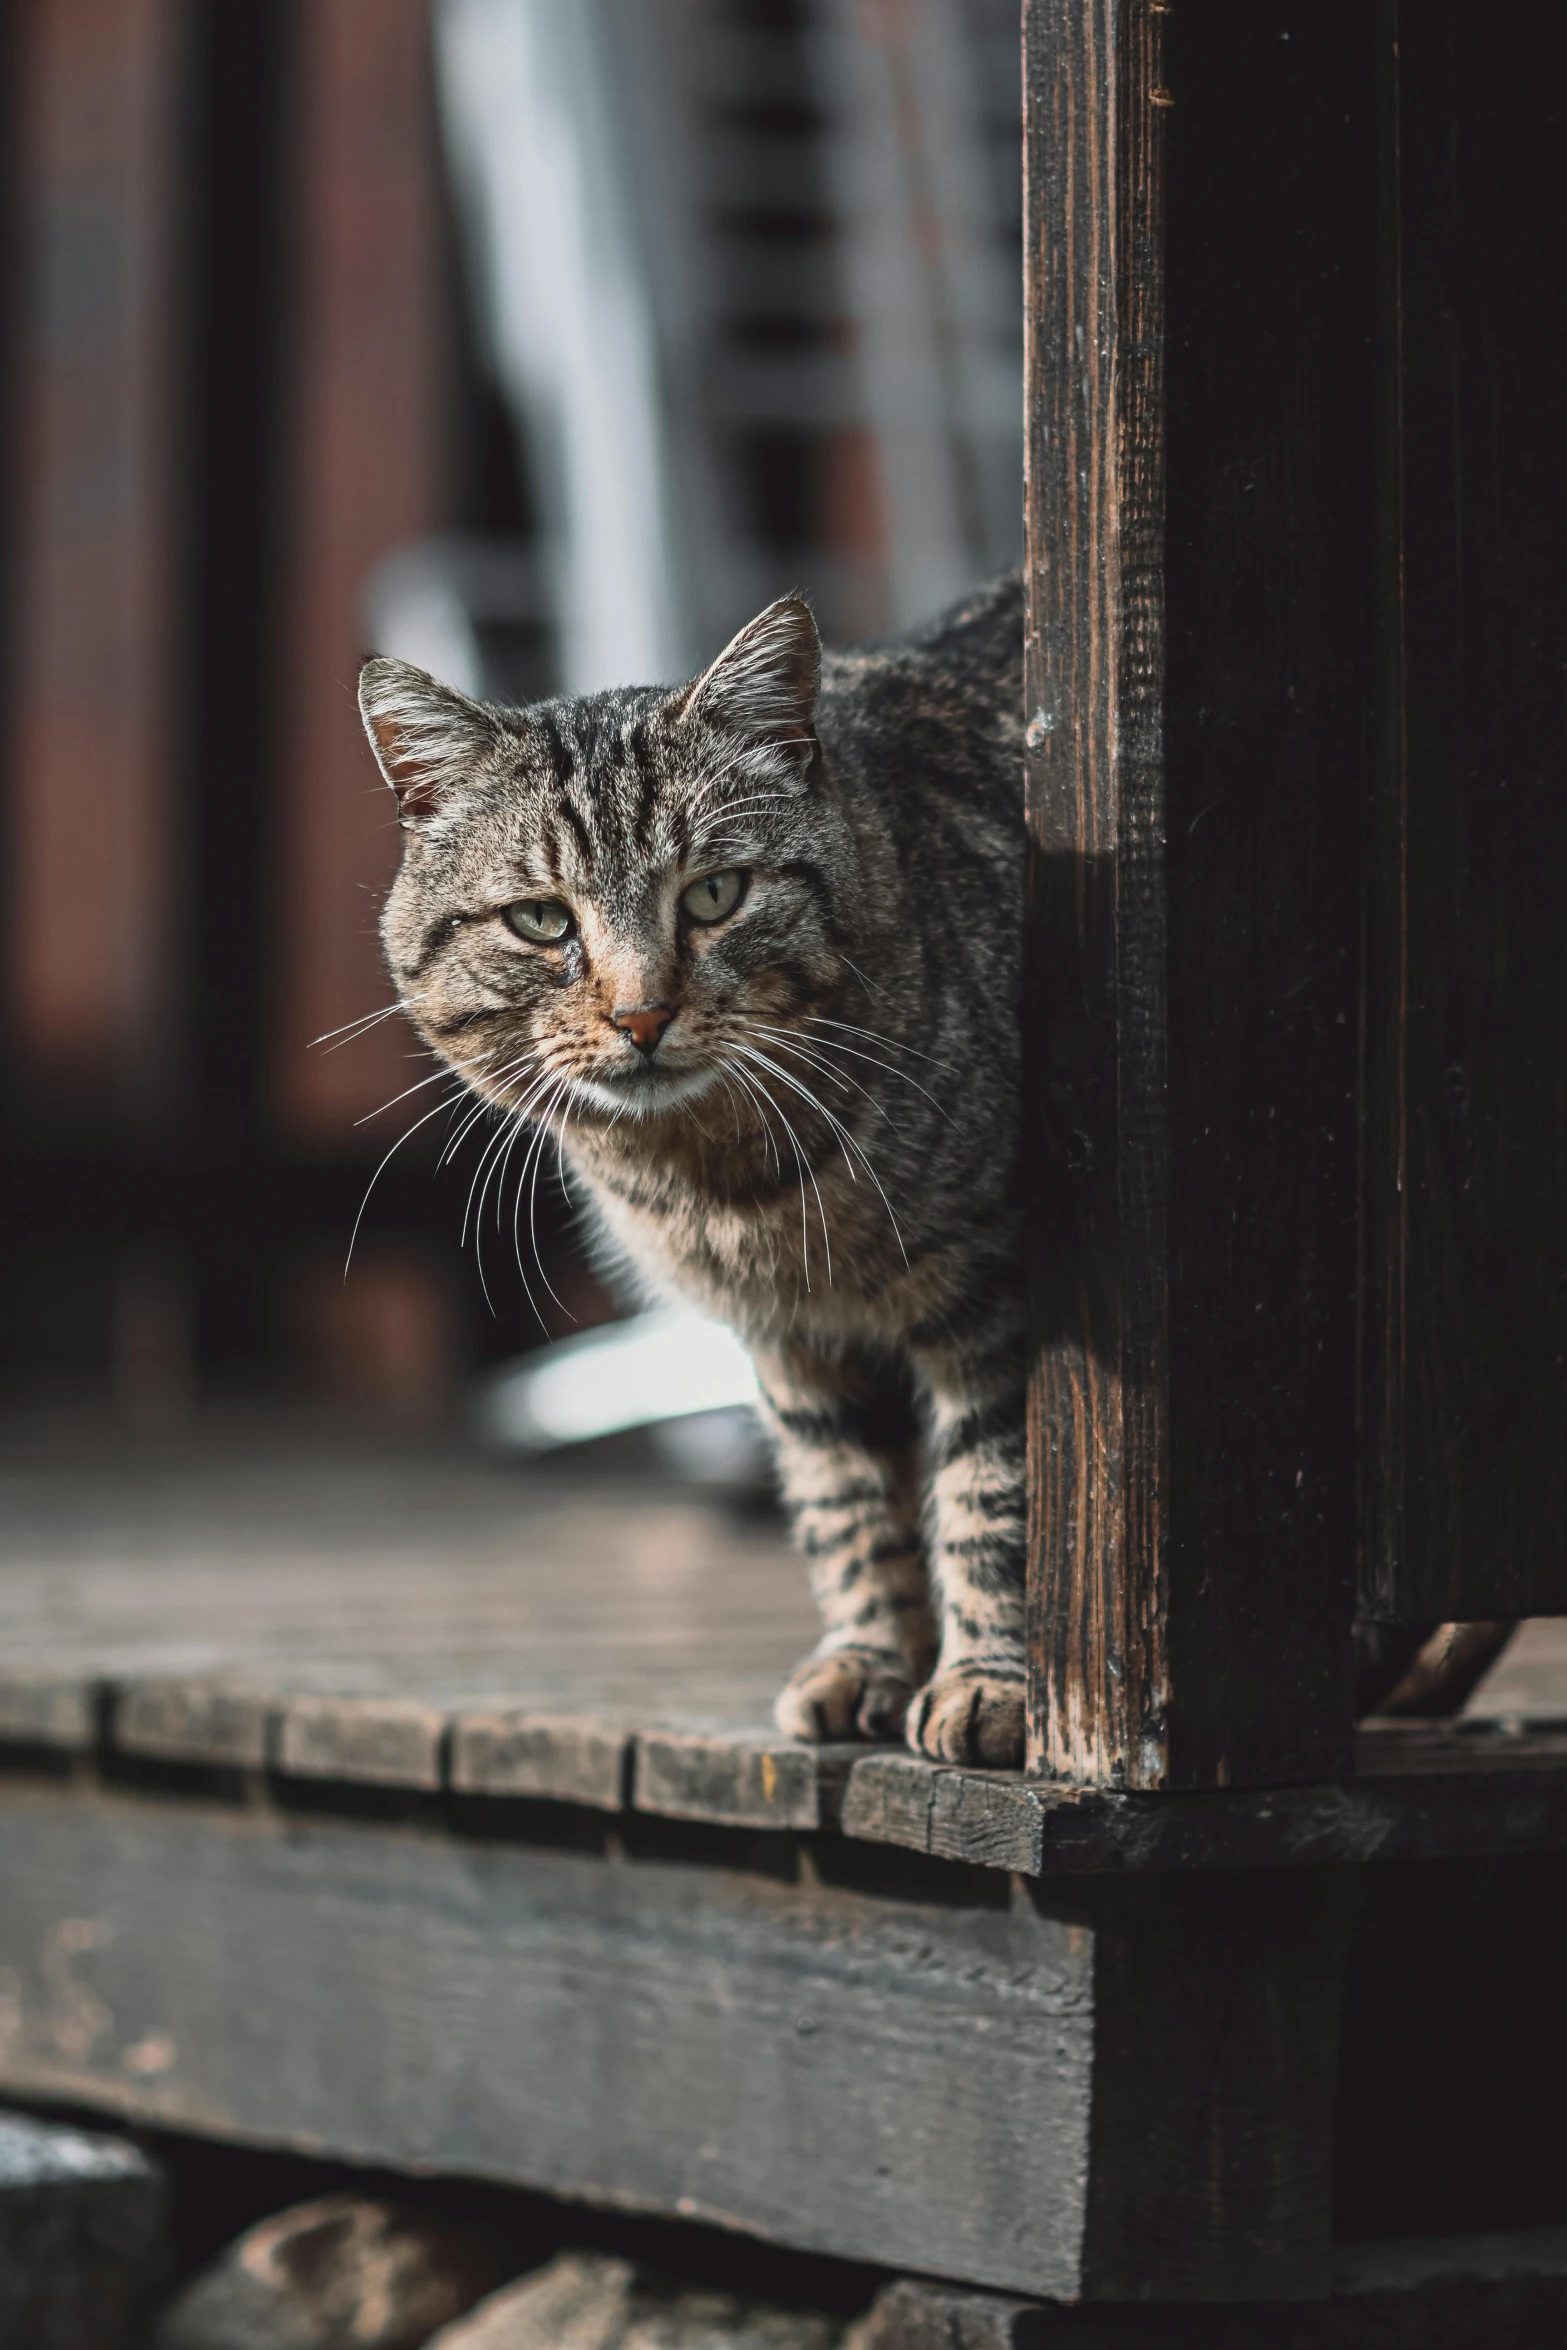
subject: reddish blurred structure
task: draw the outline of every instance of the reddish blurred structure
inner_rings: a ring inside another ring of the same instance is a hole
[[[6,894],[0,1128],[11,1214],[0,1231],[0,1385],[14,1397],[113,1395],[143,1425],[226,1389],[358,1394],[371,1413],[435,1409],[440,1382],[540,1336],[514,1274],[490,1303],[459,1243],[467,1167],[441,1169],[435,1120],[379,1175],[348,1289],[335,1282],[367,1184],[411,1114],[386,1105],[427,1072],[399,1018],[312,1048],[387,1003],[375,922],[398,839],[356,722],[354,676],[370,639],[512,700],[633,666],[692,667],[767,597],[804,583],[838,640],[899,624],[1014,555],[1019,537],[1018,80],[1013,0],[927,0],[885,11],[837,0],[181,0],[0,0],[8,157],[0,190],[7,362],[0,415],[0,797]],[[555,1199],[539,1203],[553,1288],[590,1321],[605,1312]],[[617,322],[636,314],[639,382],[615,362]],[[615,606],[631,625],[615,643],[579,621]],[[428,636],[432,598],[456,631]]]
[[[175,684],[172,660],[176,522],[171,419],[177,220],[173,165],[179,70],[179,12],[173,0],[43,0],[14,14],[12,70],[18,133],[16,205],[21,261],[16,310],[10,611],[12,786],[8,1028],[24,1072],[63,1109],[146,1120],[167,1104],[177,979],[171,954],[176,823],[170,794]]]
[[[279,921],[290,943],[273,1042],[275,1096],[282,1128],[305,1144],[333,1146],[407,1082],[407,1037],[400,1024],[380,1023],[348,1052],[304,1052],[302,1045],[360,1017],[388,996],[375,931],[377,895],[396,870],[397,828],[365,752],[353,689],[364,644],[359,606],[365,577],[396,546],[431,535],[443,521],[445,418],[440,397],[446,326],[438,281],[439,221],[426,0],[332,0],[297,19],[297,312],[289,406],[291,531],[285,570],[286,682]]]

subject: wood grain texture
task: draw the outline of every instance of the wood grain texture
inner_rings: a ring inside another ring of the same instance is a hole
[[[7,1989],[0,2090],[103,2107],[163,2125],[419,2170],[434,2168],[744,2227],[792,2244],[1054,2296],[1078,2290],[1093,2048],[1093,1933],[1050,1916],[879,1898],[682,1865],[451,1839],[400,1828],[143,1799],[54,1795],[35,1787],[0,1802],[0,1966]]]
[[[1373,148],[1369,31],[1347,0],[1301,15],[1278,0],[1171,11],[1152,0],[1034,0],[1024,14],[1027,79],[1029,975],[1025,1000],[1034,1345],[1031,1397],[1031,1764],[1073,1781],[1135,1789],[1303,1782],[1347,1767],[1355,1495],[1355,975],[1371,432],[1364,353]]]
[[[90,1750],[96,1737],[99,1684],[96,1676],[77,1667],[8,1663],[0,1673],[0,1741],[78,1751]]]
[[[452,1723],[447,1784],[456,1792],[563,1800],[612,1811],[623,1809],[627,1799],[631,1742],[628,1725],[585,1714],[553,1714],[542,1709],[520,1706],[459,1714]]]
[[[282,1700],[262,1692],[203,1676],[150,1676],[121,1684],[113,1690],[109,1729],[110,1744],[121,1753],[248,1769],[263,1769],[271,1758],[271,1731]]]
[[[1330,2287],[1335,2057],[1344,1968],[1354,1916],[1354,1884],[1349,1872],[1309,1870],[1296,1874],[1143,1877],[1101,1889],[1096,1906],[1096,2044],[1092,2183],[1084,2250],[1085,2298],[1225,2301],[1320,2298]]]
[[[1272,1869],[1495,1854],[1552,1853],[1567,1843],[1567,1733],[1505,1735],[1413,1723],[1377,1727],[1360,1734],[1354,1778],[1320,1786],[1254,1791],[1130,1794],[948,1769],[910,1756],[870,1755],[853,1765],[843,1803],[842,1832],[855,1839],[899,1845],[935,1857],[1044,1877]]]
[[[1029,852],[1025,1054],[1030,1077],[1030,1291],[1035,1333],[1029,1405],[1031,1760],[1067,1777],[1142,1785],[1166,1778],[1162,1480],[1164,1372],[1163,914],[1158,865],[1161,826],[1162,242],[1162,13],[1145,0],[1032,0],[1024,9],[1026,500],[1029,611],[1025,648]]]
[[[641,1732],[635,1742],[633,1802],[636,1809],[667,1816],[762,1828],[812,1829],[836,1824],[842,1789],[859,1749],[851,1745],[810,1747],[766,1735],[653,1730]]]
[[[281,1772],[305,1777],[433,1790],[443,1786],[447,1714],[443,1708],[413,1696],[299,1695],[286,1700],[276,1732],[276,1764]]]
[[[1561,779],[1561,649],[1567,630],[1561,551],[1567,509],[1555,293],[1567,269],[1567,217],[1556,160],[1566,127],[1567,21],[1548,9],[1501,17],[1444,0],[1423,8],[1385,0],[1377,15],[1383,120],[1380,463],[1379,682],[1368,885],[1366,1390],[1368,1430],[1365,1605],[1396,1622],[1567,1612],[1567,931],[1561,917],[1567,810]]]

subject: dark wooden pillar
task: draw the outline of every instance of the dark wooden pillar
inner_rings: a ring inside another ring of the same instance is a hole
[[[1174,13],[1160,0],[1030,0],[1025,10],[1028,383],[1030,976],[1027,1008],[1033,1251],[1031,1759],[1049,1772],[1133,1788],[1260,1783],[1333,1775],[1349,1762],[1348,1654],[1356,1535],[1355,1250],[1357,983],[1373,441],[1368,337],[1375,220],[1372,24],[1353,1],[1216,0]]]
[[[1369,827],[1366,1065],[1367,1219],[1365,1607],[1390,1621],[1567,1613],[1567,573],[1567,439],[1562,430],[1559,290],[1567,278],[1567,211],[1559,165],[1567,121],[1567,17],[1549,8],[1489,11],[1450,0],[1415,6],[1384,0],[1377,32],[1382,128],[1377,758]]]

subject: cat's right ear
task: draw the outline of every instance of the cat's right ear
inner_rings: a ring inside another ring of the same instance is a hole
[[[700,716],[765,740],[800,748],[812,743],[821,668],[820,639],[811,609],[800,594],[778,599],[742,628],[686,693],[679,710],[682,717]]]
[[[363,724],[383,776],[398,798],[401,823],[414,827],[439,815],[453,793],[470,779],[474,769],[499,740],[493,714],[407,662],[376,656],[364,662],[359,675],[358,698]]]

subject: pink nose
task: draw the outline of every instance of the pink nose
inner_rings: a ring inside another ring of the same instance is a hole
[[[632,1008],[616,1007],[611,1016],[612,1024],[630,1039],[639,1051],[650,1056],[656,1048],[662,1035],[674,1016],[673,1009],[662,1004]]]

